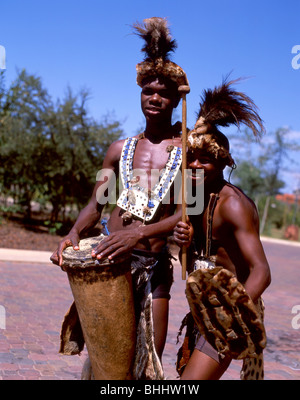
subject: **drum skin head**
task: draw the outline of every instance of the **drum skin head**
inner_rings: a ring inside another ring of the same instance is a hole
[[[72,246],[66,248],[63,252],[63,259],[62,268],[65,269],[65,267],[78,268],[85,268],[97,266],[108,266],[117,263],[122,263],[130,257],[130,254],[126,255],[122,255],[121,257],[117,257],[112,261],[106,258],[99,260],[97,258],[93,258],[91,255],[92,250],[107,236],[102,234],[101,235],[80,240],[79,245],[79,250],[74,250]]]

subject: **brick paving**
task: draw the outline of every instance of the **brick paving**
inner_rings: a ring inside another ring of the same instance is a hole
[[[85,349],[80,356],[63,356],[58,354],[60,326],[64,315],[73,300],[66,274],[58,267],[51,264],[39,261],[38,252],[35,260],[26,262],[6,260],[0,262],[0,380],[79,380],[82,366],[87,354]],[[300,325],[300,270],[299,265],[300,247],[265,241],[264,245],[272,271],[272,283],[263,296],[266,308],[266,325],[268,344],[265,353],[265,380],[300,380],[300,329],[292,328],[292,318]],[[181,278],[180,265],[175,261],[175,281],[171,293],[169,331],[163,360],[166,377],[170,380],[178,378],[174,367],[176,354],[180,344],[176,345],[176,338],[180,323],[187,310],[187,303],[184,293],[185,282]],[[241,362],[235,360],[223,376],[221,380],[238,380]],[[299,318],[291,312],[294,305],[299,305]]]

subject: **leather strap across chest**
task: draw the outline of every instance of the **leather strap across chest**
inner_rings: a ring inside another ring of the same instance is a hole
[[[213,215],[216,205],[218,198],[219,200],[219,195],[217,194],[211,193],[209,203],[207,209],[207,218],[206,239],[206,247],[205,258],[209,258],[211,255],[212,233]]]

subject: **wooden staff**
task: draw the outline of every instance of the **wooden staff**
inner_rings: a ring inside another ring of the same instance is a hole
[[[185,171],[187,167],[186,142],[187,142],[187,129],[186,125],[187,119],[186,95],[190,90],[188,85],[180,87],[182,94],[182,222],[186,222],[186,194],[185,175]],[[187,251],[186,246],[183,246],[182,251],[182,280],[186,280]]]

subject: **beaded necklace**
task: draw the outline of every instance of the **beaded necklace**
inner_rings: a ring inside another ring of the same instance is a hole
[[[123,189],[117,202],[117,206],[125,210],[122,217],[126,223],[132,220],[133,216],[143,220],[143,224],[151,220],[154,216],[158,208],[171,186],[181,166],[182,158],[182,149],[176,146],[167,146],[167,150],[169,154],[168,160],[164,169],[162,170],[158,181],[150,191],[139,185],[138,180],[133,174],[133,158],[137,143],[143,136],[141,135],[137,138],[130,138],[126,139],[122,150],[120,162],[120,173]]]

